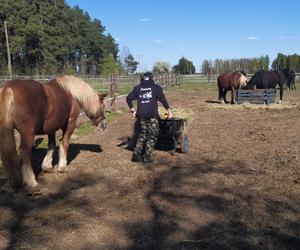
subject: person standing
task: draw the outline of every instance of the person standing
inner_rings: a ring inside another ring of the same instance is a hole
[[[139,124],[138,128],[139,128],[136,146],[133,151],[132,160],[134,162],[138,162],[142,161],[145,163],[152,163],[153,161],[152,156],[157,139],[159,131],[158,116],[158,101],[160,101],[164,107],[168,112],[168,118],[172,118],[173,116],[166,98],[163,91],[162,87],[154,83],[152,72],[147,72],[143,74],[140,84],[134,87],[134,89],[130,92],[126,98],[126,101],[132,113],[133,117],[138,119],[137,121]],[[133,100],[137,100],[137,110],[134,109],[133,104]]]

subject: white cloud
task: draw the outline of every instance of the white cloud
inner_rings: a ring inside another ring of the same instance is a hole
[[[282,40],[295,40],[299,38],[299,37],[295,35],[293,36],[280,36],[279,39]]]
[[[152,43],[157,43],[155,44],[161,43],[164,41],[162,40],[159,39],[152,41]]]
[[[246,40],[259,40],[261,38],[254,36],[249,36],[251,37],[247,37]]]
[[[116,38],[114,39],[118,42],[122,41],[118,38]]]
[[[149,18],[142,18],[138,20],[141,22],[145,22],[149,21]]]

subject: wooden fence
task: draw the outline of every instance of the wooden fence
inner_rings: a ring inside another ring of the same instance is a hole
[[[206,75],[198,74],[195,74],[191,75],[184,75],[182,76],[184,81],[186,82],[197,83],[207,83],[216,84],[217,82],[218,75]],[[300,73],[296,73],[296,77],[295,81],[296,83],[300,83]],[[247,74],[248,81],[249,79],[250,81],[251,77],[255,74]]]
[[[239,104],[247,102],[247,103],[258,104],[270,104],[275,103],[276,94],[276,90],[274,89],[259,89],[243,90],[241,89],[236,91],[236,102]]]
[[[130,76],[111,76],[107,77],[91,76],[85,76],[81,75],[77,77],[79,77],[90,85],[94,89],[100,92],[109,94],[105,100],[108,111],[115,111],[120,107],[126,105],[125,99],[127,94],[132,90],[135,85],[139,84],[140,80],[140,76],[136,75]],[[169,74],[167,75],[163,75],[155,76],[154,80],[164,88],[168,88],[177,85],[181,84],[183,80],[182,76],[174,74]],[[44,83],[54,78],[56,76],[14,76],[13,79],[32,79]],[[0,86],[5,82],[11,78],[4,76],[0,78]]]

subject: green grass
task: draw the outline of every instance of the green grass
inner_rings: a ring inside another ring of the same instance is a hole
[[[207,91],[216,91],[217,87],[218,86],[214,83],[205,83],[188,80],[185,80],[182,84],[166,89],[168,91],[177,90],[194,91],[202,91],[200,92]]]
[[[121,84],[123,85],[119,85],[117,88],[117,94],[120,95],[124,95],[130,93],[136,84]]]
[[[133,82],[121,82],[123,83],[118,83],[116,86],[117,89],[116,90],[117,95],[121,95],[128,94],[133,88],[137,83]],[[110,85],[108,84],[91,84],[91,87],[95,90],[102,93],[110,93]]]
[[[85,136],[91,132],[93,127],[92,123],[89,121],[82,123],[79,127],[75,129],[74,133],[75,137],[80,137],[78,138]]]
[[[76,128],[73,134],[75,138],[80,138],[85,136],[92,132],[93,128],[91,121],[88,121],[83,123],[77,128]],[[124,113],[125,109],[126,108],[120,108],[117,112],[109,113],[106,116],[106,120],[108,124],[115,119],[120,116],[120,115]]]

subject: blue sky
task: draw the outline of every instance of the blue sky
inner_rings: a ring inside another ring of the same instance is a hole
[[[279,51],[286,54],[300,53],[300,1],[296,0],[251,0],[247,1],[237,0],[210,0],[204,1],[196,0],[74,0],[65,0],[71,7],[78,5],[82,9],[88,12],[90,16],[101,20],[106,29],[118,41],[121,52],[127,46],[136,59],[140,59],[142,71],[152,69],[153,63],[157,61],[165,61],[174,66],[183,55],[193,62],[199,72],[203,59],[223,59],[247,57],[256,57],[268,54],[273,61]]]

